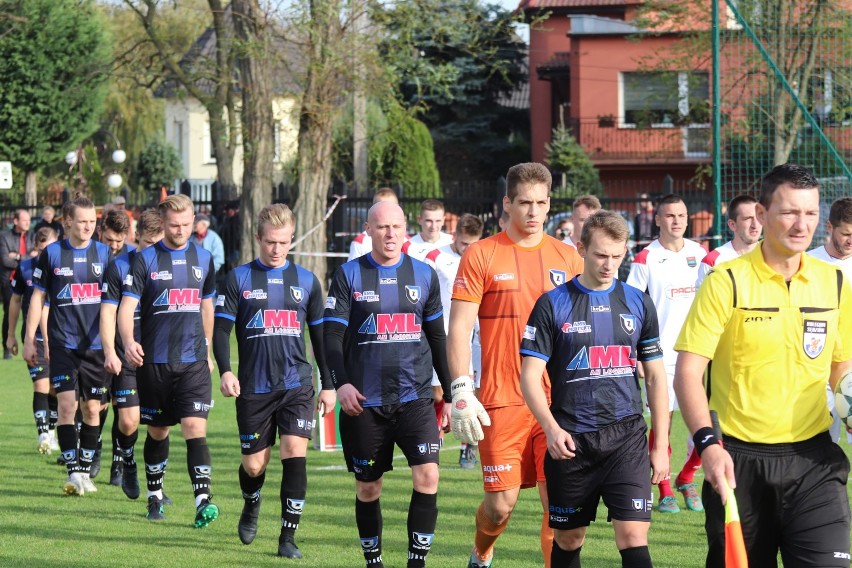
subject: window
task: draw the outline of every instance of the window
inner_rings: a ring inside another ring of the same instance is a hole
[[[817,120],[830,126],[845,124],[852,118],[850,110],[850,102],[852,102],[852,93],[849,88],[850,69],[833,70],[817,69],[812,74],[810,78],[810,89],[806,101],[810,111]]]
[[[211,136],[209,119],[205,124],[202,148],[203,164],[216,164],[216,158]]]
[[[709,83],[708,74],[704,72],[623,72],[621,78],[622,126],[661,127],[690,124],[705,124],[709,122]]]

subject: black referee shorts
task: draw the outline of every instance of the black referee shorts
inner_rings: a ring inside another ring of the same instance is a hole
[[[737,484],[736,495],[750,568],[777,567],[776,559],[779,549],[785,567],[850,567],[850,509],[846,486],[851,464],[842,450],[826,432],[805,441],[786,444],[762,444],[748,443],[726,436],[723,441],[733,460]],[[706,481],[702,493],[706,516],[705,524],[709,547],[706,566],[710,568],[725,568],[724,509],[719,496]]]

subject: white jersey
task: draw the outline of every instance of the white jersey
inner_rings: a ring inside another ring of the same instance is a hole
[[[732,241],[729,241],[706,254],[699,265],[698,274],[695,285],[697,289],[713,267],[733,259],[738,258],[739,254],[733,247]]]
[[[636,255],[630,270],[626,283],[648,293],[656,307],[659,323],[661,345],[663,349],[665,366],[669,377],[673,377],[677,356],[674,346],[695,297],[696,285],[699,264],[706,255],[706,250],[694,241],[685,239],[683,248],[677,252],[666,249],[656,239]]]
[[[402,251],[412,257],[423,262],[428,253],[434,250],[448,245],[452,243],[453,239],[452,235],[441,232],[438,241],[434,243],[429,243],[424,241],[420,233],[413,236],[409,240],[403,247]]]

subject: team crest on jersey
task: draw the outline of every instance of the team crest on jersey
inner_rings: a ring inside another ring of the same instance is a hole
[[[199,266],[192,266],[192,274],[196,280],[200,282],[202,279],[203,275],[203,271],[201,267]]]
[[[298,303],[301,303],[304,297],[304,289],[300,287],[294,286],[290,286],[290,293],[293,300]]]
[[[687,263],[690,268],[693,268],[697,266],[697,262],[696,257],[687,257]]]
[[[99,277],[102,275],[103,267],[102,263],[94,263],[90,266],[92,266],[92,270],[93,274],[97,277]]]
[[[809,358],[814,359],[820,355],[825,347],[827,334],[827,322],[816,320],[804,320],[803,346],[805,353]]]
[[[421,296],[421,290],[420,286],[412,286],[406,285],[405,288],[407,298],[412,304],[416,304],[420,300]]]
[[[620,320],[622,329],[628,334],[632,336],[636,328],[636,316],[628,314],[620,314]]]
[[[557,287],[565,283],[566,279],[566,274],[564,271],[555,269],[550,269],[549,274],[550,279],[554,286]]]

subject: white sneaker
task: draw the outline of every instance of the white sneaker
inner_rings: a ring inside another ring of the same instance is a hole
[[[85,489],[83,481],[83,474],[79,472],[72,472],[69,476],[63,488],[64,493],[67,495],[76,495],[83,496],[85,493]]]
[[[90,477],[89,474],[81,473],[82,481],[85,492],[89,493],[93,493],[99,491]]]
[[[50,441],[50,435],[45,432],[38,435],[38,440],[37,449],[40,454],[45,455],[50,455],[52,451]]]
[[[50,446],[51,451],[58,451],[60,450],[57,437],[56,436],[55,430],[49,430]]]

